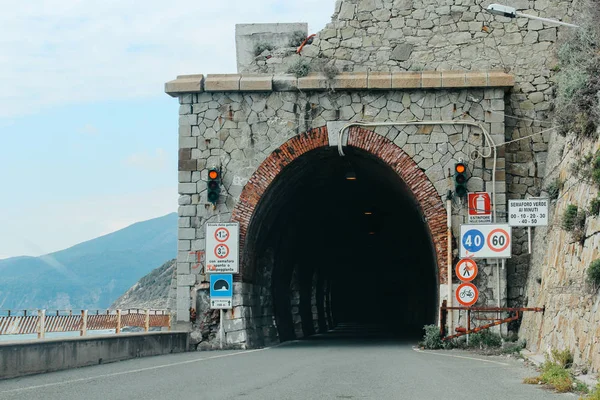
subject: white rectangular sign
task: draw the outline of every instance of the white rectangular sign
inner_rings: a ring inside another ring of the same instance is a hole
[[[205,249],[206,267],[205,272],[209,274],[214,273],[226,273],[235,274],[239,273],[239,223],[206,223],[206,230]]]
[[[509,225],[514,226],[548,226],[548,211],[549,199],[525,199],[523,200],[509,200]]]
[[[211,303],[211,309],[232,309],[232,298],[212,298],[210,299]]]
[[[511,227],[506,224],[498,224],[486,225],[479,224],[475,225],[461,225],[460,234],[460,258],[511,258],[512,239],[511,234]]]

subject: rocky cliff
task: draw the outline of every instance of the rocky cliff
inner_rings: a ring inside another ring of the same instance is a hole
[[[175,289],[172,286],[172,282],[175,271],[175,258],[165,263],[142,278],[111,305],[111,309],[165,309],[169,308],[169,299],[170,291]]]
[[[565,138],[556,136],[549,159],[555,167],[547,180],[549,188],[561,187],[557,199],[552,202],[549,227],[536,229],[533,245],[533,260],[528,279],[527,292],[527,306],[546,306],[545,314],[525,313],[521,327],[520,336],[525,339],[530,350],[542,353],[554,348],[561,350],[568,349],[573,353],[575,364],[590,367],[592,371],[600,371],[600,295],[596,287],[587,280],[587,271],[591,263],[600,257],[600,217],[591,211],[591,204],[598,194],[598,187],[582,173],[581,168],[591,168],[593,164],[582,165],[578,160],[584,160],[589,153],[598,156],[600,140],[579,139],[572,135]],[[565,227],[569,206],[578,208],[578,225],[573,228]]]

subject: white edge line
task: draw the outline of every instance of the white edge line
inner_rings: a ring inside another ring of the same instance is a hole
[[[176,366],[200,362],[215,359],[247,354],[267,350],[276,346],[272,346],[259,349],[248,350],[240,352],[214,356],[203,358],[183,361],[155,366],[142,368],[131,370],[112,373],[82,378],[70,380],[20,388],[12,389],[4,391],[0,391],[0,394],[13,393],[50,387],[87,381],[135,373],[161,369]]]
[[[413,346],[413,350],[420,353],[425,354],[435,355],[455,358],[471,360],[483,362],[488,363],[496,364],[504,366],[509,366],[509,364],[496,361],[480,359],[480,358],[471,357],[455,355],[448,354],[444,354],[436,352],[424,351],[414,347]]]

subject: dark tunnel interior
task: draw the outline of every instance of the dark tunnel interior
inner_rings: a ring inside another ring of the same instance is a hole
[[[282,171],[267,190],[258,205],[249,228],[246,257],[254,275],[251,279],[270,287],[272,304],[280,340],[284,341],[326,332],[340,324],[376,325],[385,328],[385,334],[411,338],[421,336],[423,325],[435,323],[438,291],[436,259],[426,223],[411,193],[396,172],[376,157],[362,150],[348,147],[345,157],[339,157],[336,148],[321,148],[300,156]]]

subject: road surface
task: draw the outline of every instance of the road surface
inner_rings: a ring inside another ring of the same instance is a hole
[[[577,399],[572,394],[555,394],[536,386],[522,384],[522,379],[535,373],[518,360],[504,357],[485,357],[457,351],[417,351],[414,341],[401,341],[375,335],[371,331],[351,326],[345,326],[335,332],[303,341],[289,342],[282,345],[258,350],[197,352],[139,359],[4,381],[0,381],[0,399],[47,400],[66,400],[75,399],[98,400],[232,399],[256,400],[275,399],[471,399]]]

